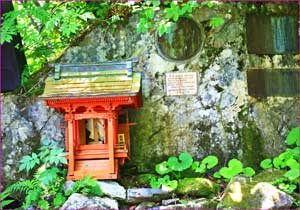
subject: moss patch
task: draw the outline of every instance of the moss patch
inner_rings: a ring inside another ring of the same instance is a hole
[[[253,121],[250,121],[243,127],[239,130],[239,135],[241,139],[241,146],[243,153],[242,160],[241,160],[245,166],[250,166],[257,170],[259,167],[261,160],[265,159],[264,150],[264,140],[260,132]]]
[[[178,185],[176,189],[176,193],[180,195],[186,195],[194,197],[203,197],[208,196],[213,193],[217,192],[217,185],[211,181],[207,179],[203,178],[185,178],[178,181]]]

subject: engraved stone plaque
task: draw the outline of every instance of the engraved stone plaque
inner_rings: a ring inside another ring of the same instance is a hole
[[[190,95],[196,95],[198,86],[197,81],[197,72],[187,72],[185,73],[166,73],[165,76],[165,89],[166,95],[171,96]]]

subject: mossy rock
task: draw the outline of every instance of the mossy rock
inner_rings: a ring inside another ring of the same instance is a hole
[[[146,174],[141,174],[136,177],[136,182],[140,185],[149,185],[152,178],[156,178],[157,176],[153,174],[148,173]]]
[[[221,208],[230,208],[237,209],[235,208],[250,209],[260,209],[281,208],[287,208],[291,207],[294,199],[289,195],[279,190],[272,185],[266,182],[260,182],[254,181],[244,177],[237,176],[232,179],[226,188],[220,204]]]
[[[265,170],[254,176],[253,179],[254,182],[266,182],[270,183],[276,180],[276,179],[284,177],[284,175],[286,172],[287,171],[273,169],[273,170],[271,169],[269,170]]]
[[[150,186],[151,177],[157,177],[157,176],[153,174],[148,173],[146,174],[140,174],[136,176],[127,176],[121,177],[123,178],[118,181],[126,188],[145,187],[150,187]]]
[[[178,181],[178,185],[176,189],[176,193],[179,195],[185,195],[193,197],[204,197],[208,196],[213,193],[215,193],[219,190],[218,189],[217,185],[208,179],[202,178],[185,178]]]

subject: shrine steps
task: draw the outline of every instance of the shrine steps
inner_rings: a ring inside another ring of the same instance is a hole
[[[118,179],[119,163],[118,159],[113,160],[115,161],[114,167],[112,170],[108,170],[110,167],[109,159],[99,159],[97,160],[76,160],[75,162],[75,166],[73,174],[68,174],[67,179],[70,180],[79,180],[89,175],[96,179]]]

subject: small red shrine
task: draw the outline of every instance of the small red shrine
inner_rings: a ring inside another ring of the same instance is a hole
[[[65,146],[68,153],[68,180],[77,180],[89,175],[97,179],[118,179],[119,165],[123,164],[125,160],[130,158],[130,142],[129,127],[135,123],[129,123],[127,108],[141,108],[141,73],[132,71],[133,65],[136,61],[132,61],[116,62],[109,62],[97,64],[54,64],[55,72],[46,79],[45,89],[42,96],[49,107],[54,108],[60,113],[64,114],[67,123],[66,130]]]

